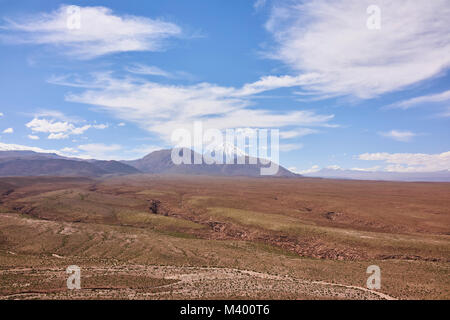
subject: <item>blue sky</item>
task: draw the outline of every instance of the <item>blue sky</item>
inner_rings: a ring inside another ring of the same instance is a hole
[[[437,0],[429,3],[403,0],[395,1],[307,1],[206,1],[156,0],[44,2],[0,0],[0,150],[27,149],[53,151],[69,156],[108,159],[132,159],[141,157],[153,150],[171,147],[170,134],[178,128],[189,126],[200,120],[208,127],[221,129],[246,127],[280,129],[281,164],[298,172],[308,172],[328,167],[368,170],[409,171],[437,171],[450,169],[449,123],[450,117],[450,9],[446,0]],[[365,10],[373,3],[380,8],[380,29],[372,30],[365,24],[373,14]],[[66,21],[74,17],[69,5],[80,6],[80,28],[69,28]]]

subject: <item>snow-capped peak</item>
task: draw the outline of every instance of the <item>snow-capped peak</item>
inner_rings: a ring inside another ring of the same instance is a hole
[[[210,147],[205,150],[205,152],[211,153],[213,152],[218,153],[222,153],[224,156],[229,157],[245,157],[246,153],[234,145],[229,143],[224,143],[222,144],[218,144]]]

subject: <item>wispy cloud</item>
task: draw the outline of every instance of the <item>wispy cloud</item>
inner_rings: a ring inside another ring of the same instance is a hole
[[[117,158],[117,151],[122,151],[122,146],[115,144],[108,145],[100,143],[96,143],[92,144],[88,144],[80,145],[77,148],[86,154],[78,154],[77,156],[81,158],[99,159],[108,160],[116,160],[121,158]]]
[[[263,92],[280,88],[284,88],[302,86],[306,86],[320,83],[322,77],[316,73],[312,73],[308,74],[295,76],[286,75],[280,76],[265,76],[255,82],[244,85],[236,94],[244,96],[257,94]]]
[[[31,151],[45,153],[51,153],[62,154],[57,150],[52,150],[44,149],[37,147],[21,145],[16,144],[12,144],[0,143],[0,151]]]
[[[253,128],[282,128],[288,126],[304,127],[329,125],[329,121],[333,120],[333,115],[321,115],[309,110],[301,110],[282,113],[278,113],[265,109],[249,108],[253,104],[252,95],[278,87],[275,85],[266,85],[265,80],[263,85],[246,85],[241,88],[225,87],[207,83],[203,83],[192,85],[167,85],[138,79],[113,77],[110,73],[95,76],[89,81],[73,79],[75,86],[86,85],[86,90],[80,93],[67,95],[66,100],[73,102],[95,105],[114,113],[118,118],[137,123],[145,129],[158,135],[168,142],[173,131],[178,128],[184,128],[189,129],[194,121],[201,120],[206,128],[215,128],[219,129],[252,127]],[[60,84],[67,85],[66,79]]]
[[[161,51],[165,46],[164,40],[170,37],[180,36],[182,32],[181,28],[175,24],[157,19],[152,19],[129,15],[116,15],[107,7],[80,7],[79,18],[79,28],[68,28],[68,21],[73,18],[73,11],[70,6],[64,5],[51,13],[43,13],[15,20],[7,19],[6,25],[2,26],[3,30],[9,33],[2,32],[2,38],[13,42],[59,46],[65,49],[59,51],[78,59],[89,59],[108,54],[120,52],[139,51]]]
[[[86,144],[79,145],[75,147],[67,147],[61,150],[62,153],[67,156],[76,157],[82,159],[114,160],[128,160],[137,159],[142,157],[154,151],[163,149],[161,147],[154,145],[142,145],[135,147],[127,147],[117,144],[92,143]]]
[[[303,144],[297,143],[281,143],[279,147],[279,150],[282,152],[287,152],[295,150],[298,150],[303,148]]]
[[[268,0],[256,0],[253,5],[256,10],[260,9],[266,5],[267,1]]]
[[[65,147],[59,150],[51,149],[46,149],[38,147],[15,144],[0,143],[0,151],[32,151],[40,153],[51,153],[66,157],[84,159],[109,160],[128,160],[137,159],[151,152],[162,149],[161,147],[145,145],[139,147],[129,148],[116,144],[108,144],[98,143],[84,144],[72,147]]]
[[[366,168],[362,168],[356,167],[350,169],[354,171],[371,172],[375,172],[380,170],[381,168],[381,166],[374,166],[372,167]]]
[[[393,139],[394,140],[402,142],[407,142],[411,141],[414,137],[419,135],[410,131],[394,130],[392,130],[388,132],[380,132],[379,134],[382,136]]]
[[[131,73],[139,75],[144,75],[162,77],[169,79],[183,79],[194,80],[195,76],[187,72],[183,71],[176,71],[170,72],[162,69],[156,66],[151,66],[137,63],[130,66],[125,67],[125,70]]]
[[[298,128],[298,129],[283,131],[280,132],[280,136],[282,139],[286,139],[299,138],[308,135],[314,134],[319,132],[318,130],[309,128]]]
[[[84,120],[80,117],[79,116],[67,115],[62,112],[58,110],[42,109],[41,109],[36,112],[30,115],[36,118],[50,118],[56,120],[64,121],[66,122],[77,123],[84,122]]]
[[[317,165],[313,165],[311,168],[303,170],[299,170],[295,167],[293,167],[289,168],[289,170],[295,173],[302,174],[309,174],[317,172],[321,170],[321,168]]]
[[[394,108],[407,109],[423,105],[433,104],[437,103],[446,102],[450,103],[450,90],[441,93],[421,96],[395,103],[388,106],[385,108]]]
[[[155,151],[157,151],[163,149],[159,146],[155,145],[140,145],[128,151],[135,154],[136,154],[136,156],[140,158]]]
[[[2,131],[4,132],[2,133],[6,134],[10,134],[14,133],[14,129],[12,128],[8,128]]]
[[[146,75],[151,75],[164,77],[168,78],[172,78],[175,76],[169,72],[165,71],[160,68],[155,66],[151,66],[140,64],[134,64],[134,65],[126,67],[127,71],[135,74]]]
[[[447,107],[444,111],[436,115],[439,117],[446,118],[450,117],[450,107]]]
[[[450,170],[450,151],[439,154],[403,153],[366,153],[358,156],[358,160],[373,161],[382,161],[386,163],[385,171],[398,172],[432,172],[446,170]]]
[[[303,84],[303,89],[320,94],[331,94],[351,95],[361,98],[369,98],[404,88],[408,86],[439,75],[450,66],[450,18],[450,7],[447,0],[423,1],[401,0],[392,1],[382,0],[315,0],[311,1],[291,0],[281,1],[273,7],[270,18],[266,25],[267,30],[272,33],[277,43],[276,47],[267,55],[280,60],[292,67],[293,71],[302,75],[315,74],[318,82],[309,84]],[[366,25],[369,16],[366,11],[369,5],[377,4],[381,10],[381,30],[369,30]]]

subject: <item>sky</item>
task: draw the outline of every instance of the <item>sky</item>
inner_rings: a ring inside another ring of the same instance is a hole
[[[196,121],[201,121],[204,127],[222,130],[234,128],[278,129],[280,133],[280,164],[298,173],[310,173],[327,167],[374,171],[423,172],[450,170],[450,7],[447,0],[419,1],[311,0],[231,0],[73,1],[69,3],[51,0],[45,2],[0,0],[0,150],[28,150],[52,152],[67,156],[102,159],[137,159],[155,150],[172,147],[171,134],[179,128],[191,128]]]

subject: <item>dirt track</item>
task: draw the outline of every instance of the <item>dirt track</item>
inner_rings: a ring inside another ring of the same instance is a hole
[[[297,279],[285,276],[278,276],[251,271],[223,268],[206,268],[163,266],[136,266],[105,268],[86,268],[82,270],[83,277],[88,279],[96,274],[113,278],[122,275],[141,277],[148,277],[169,280],[173,283],[147,288],[140,288],[101,287],[89,286],[80,290],[74,290],[70,291],[63,286],[46,290],[28,290],[24,289],[22,293],[5,295],[1,299],[139,299],[213,299],[223,297],[230,297],[251,299],[255,297],[270,297],[298,298],[305,297],[321,299],[329,298],[340,299],[391,300],[395,298],[377,291],[372,291],[365,288],[321,281],[310,281]],[[62,284],[67,275],[59,269],[12,269],[0,271],[0,276],[16,276],[33,274],[33,277],[59,280]]]

